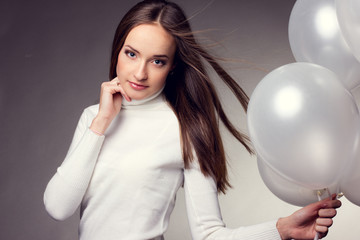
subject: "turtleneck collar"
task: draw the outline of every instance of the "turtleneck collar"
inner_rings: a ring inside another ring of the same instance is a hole
[[[159,90],[159,91],[147,98],[139,100],[132,99],[130,102],[128,101],[123,97],[122,104],[122,109],[131,109],[136,108],[136,109],[145,107],[146,108],[150,106],[151,105],[155,105],[160,102],[161,102],[165,101],[163,99],[162,92],[164,88],[163,86],[163,88]]]

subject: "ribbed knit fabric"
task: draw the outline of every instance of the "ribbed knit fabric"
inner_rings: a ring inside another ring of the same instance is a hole
[[[98,104],[84,110],[77,127],[68,153],[64,161],[48,184],[44,194],[44,202],[47,210],[52,217],[59,220],[63,220],[72,215],[79,205],[81,206],[81,216],[79,228],[79,236],[81,240],[128,240],[163,239],[163,235],[168,226],[170,215],[174,207],[176,193],[183,184],[185,191],[186,203],[190,227],[193,239],[217,239],[276,240],[280,239],[276,226],[276,221],[266,223],[253,226],[230,229],[226,228],[222,220],[218,202],[216,186],[212,178],[205,177],[200,171],[196,161],[190,169],[185,169],[182,158],[178,122],[175,115],[161,95],[159,94],[145,100],[128,102],[124,100],[122,109],[103,136],[99,136],[91,131],[89,127],[98,110]]]

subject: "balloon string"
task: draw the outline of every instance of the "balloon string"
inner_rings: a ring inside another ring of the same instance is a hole
[[[317,190],[317,195],[318,201],[321,201],[322,200],[321,195],[324,193],[322,192],[326,189],[321,189],[323,190]]]
[[[319,233],[317,231],[316,234],[314,238],[314,240],[318,240],[319,238]]]
[[[328,196],[330,199],[331,195],[329,188],[326,188],[327,194],[328,192]]]

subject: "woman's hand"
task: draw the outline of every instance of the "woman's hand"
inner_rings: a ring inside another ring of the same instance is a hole
[[[121,88],[120,82],[116,76],[115,78],[110,81],[102,83],[101,88],[99,111],[97,115],[94,119],[90,127],[90,129],[99,134],[103,134],[112,121],[119,112],[121,108],[122,100],[122,95],[128,101],[132,101],[126,94],[122,87]]]
[[[323,238],[327,235],[329,227],[331,226],[333,222],[332,218],[337,214],[335,209],[341,206],[341,202],[335,199],[336,195],[335,194],[331,197],[318,202],[309,205],[295,212],[291,215],[285,218],[280,218],[277,223],[277,227],[282,239],[306,239],[313,240],[317,233],[319,234],[319,238]]]

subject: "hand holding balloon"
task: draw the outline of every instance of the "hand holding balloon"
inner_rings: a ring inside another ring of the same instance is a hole
[[[331,197],[318,202],[309,205],[297,211],[291,215],[287,217],[279,219],[277,223],[277,227],[282,239],[314,239],[318,233],[318,238],[322,238],[326,236],[329,228],[333,223],[332,219],[337,214],[335,209],[341,207],[341,202],[335,199],[336,195],[335,194]]]

